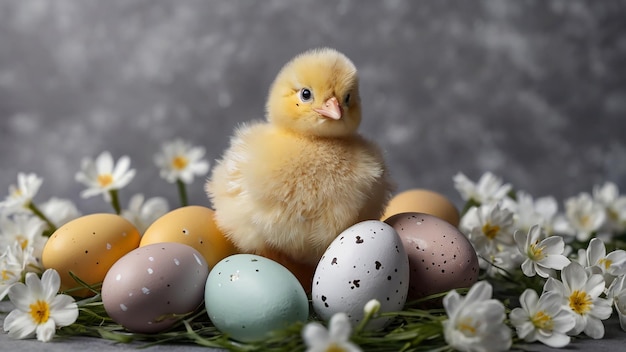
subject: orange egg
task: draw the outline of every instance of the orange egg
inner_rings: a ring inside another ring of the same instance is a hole
[[[116,261],[129,252],[137,248],[140,241],[140,234],[134,225],[124,218],[118,215],[106,213],[100,213],[82,216],[67,223],[57,229],[48,240],[43,250],[42,261],[44,268],[53,268],[58,272],[61,280],[61,290],[66,291],[73,296],[84,297],[95,294],[87,289],[78,289],[83,287],[71,276],[70,272],[81,280],[90,285],[101,283],[104,279],[106,274]]]
[[[396,214],[407,212],[412,212],[423,213],[435,216],[447,221],[454,226],[458,226],[460,218],[459,212],[452,202],[442,195],[436,192],[424,189],[412,189],[400,193],[394,196],[390,201],[381,220],[384,220]]]
[[[238,253],[231,241],[227,239],[224,235],[218,228],[214,220],[214,211],[206,207],[193,205],[178,208],[169,212],[162,216],[149,226],[141,239],[140,246],[145,246],[149,244],[167,242],[175,242],[185,244],[194,248],[203,255],[209,266],[211,268],[221,260],[230,255]]]

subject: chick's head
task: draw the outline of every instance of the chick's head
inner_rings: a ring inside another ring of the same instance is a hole
[[[358,128],[361,118],[361,108],[358,84],[358,77],[356,68],[350,59],[333,49],[326,48],[311,50],[297,56],[285,65],[278,74],[271,87],[267,103],[267,119],[276,126],[302,134],[324,137],[341,137],[353,134]]]

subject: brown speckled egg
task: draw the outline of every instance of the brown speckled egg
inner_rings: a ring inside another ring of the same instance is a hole
[[[473,247],[467,238],[455,227],[446,221],[429,214],[409,212],[397,214],[384,221],[394,228],[400,236],[409,258],[410,274],[410,281],[408,295],[408,300],[415,300],[432,294],[444,292],[452,289],[469,287],[477,281],[479,272],[478,258]]]
[[[430,190],[422,189],[410,189],[397,194],[391,198],[381,219],[384,220],[396,214],[407,212],[416,212],[434,215],[447,221],[454,226],[458,226],[460,218],[459,211],[451,201],[441,194]]]
[[[202,254],[191,246],[174,242],[163,242],[139,247],[122,257],[111,267],[102,284],[102,301],[107,314],[116,322],[131,331],[142,333],[154,333],[163,331],[171,326],[185,314],[193,312],[203,302],[205,285],[209,270],[208,265]]]

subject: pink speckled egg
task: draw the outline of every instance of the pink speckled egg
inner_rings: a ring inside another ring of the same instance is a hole
[[[132,332],[153,333],[164,331],[178,321],[182,315],[193,312],[203,301],[205,284],[209,269],[206,261],[200,252],[190,246],[174,242],[162,242],[148,245],[135,249],[118,260],[107,273],[102,285],[102,301],[107,314],[116,322]]]
[[[413,300],[458,288],[467,288],[477,281],[479,272],[478,258],[473,247],[467,238],[454,226],[438,217],[422,213],[408,212],[394,215],[384,221],[394,228],[401,238],[409,259],[410,279],[408,294],[408,300]]]

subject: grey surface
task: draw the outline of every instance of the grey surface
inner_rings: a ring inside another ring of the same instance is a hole
[[[35,202],[42,202],[53,196],[74,199],[83,213],[111,210],[99,197],[83,200],[77,196],[84,187],[73,180],[82,159],[109,149],[116,158],[128,154],[139,174],[120,196],[124,207],[133,193],[167,197],[176,206],[176,188],[160,179],[152,158],[163,142],[180,136],[206,148],[211,163],[223,153],[233,129],[241,122],[262,118],[268,86],[281,66],[293,56],[311,47],[332,46],[350,56],[360,70],[364,117],[361,132],[381,145],[399,190],[418,187],[439,191],[461,205],[451,179],[460,170],[474,180],[488,170],[536,196],[553,195],[561,200],[605,181],[613,181],[626,194],[626,1],[409,1],[255,1],[0,0],[0,192],[5,192],[20,172],[35,172],[45,179]],[[45,345],[45,350],[122,349],[104,341],[82,340]],[[572,349],[615,349],[625,339],[614,329],[607,340],[572,344]],[[40,349],[35,342],[12,342],[0,333],[0,350]],[[189,187],[192,204],[210,205],[199,180]]]

